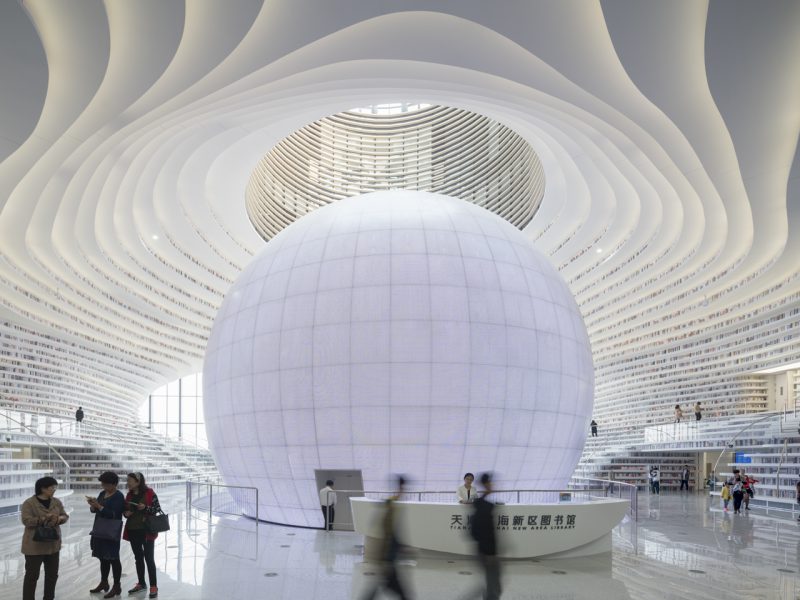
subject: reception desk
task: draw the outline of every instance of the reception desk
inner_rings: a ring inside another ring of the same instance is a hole
[[[506,558],[520,558],[541,557],[562,558],[591,555],[611,551],[611,531],[624,517],[629,507],[629,500],[599,498],[594,500],[536,504],[504,504],[496,506],[494,512],[499,556]],[[396,505],[398,531],[404,545],[428,551],[460,555],[471,555],[475,553],[475,544],[470,535],[471,505],[398,501]],[[355,531],[365,536],[365,557],[369,558],[376,541],[380,539],[384,502],[363,497],[350,499]]]

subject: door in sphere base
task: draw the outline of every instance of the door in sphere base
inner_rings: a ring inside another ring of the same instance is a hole
[[[339,531],[354,531],[352,512],[349,498],[354,497],[362,497],[364,488],[361,470],[345,469],[316,469],[314,473],[318,491],[324,488],[326,480],[333,480],[336,493],[336,499],[335,516],[332,529]],[[322,511],[319,516],[322,518]]]

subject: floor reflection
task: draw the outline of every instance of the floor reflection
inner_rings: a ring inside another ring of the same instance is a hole
[[[796,600],[800,595],[799,569],[800,547],[800,524],[751,513],[739,516],[723,512],[703,495],[676,494],[640,498],[640,523],[623,522],[613,533],[613,553],[587,559],[505,561],[503,575],[504,599],[580,600],[680,598],[709,600],[736,590],[736,597],[772,600]],[[248,519],[214,518],[210,525],[204,513],[184,511],[182,489],[159,494],[171,515],[172,530],[158,539],[156,553],[161,597],[182,600],[240,598],[357,600],[377,575],[374,565],[362,563],[361,537],[351,533],[308,530],[256,524]],[[57,596],[61,600],[88,597],[87,590],[98,582],[98,563],[90,557],[88,533],[92,519],[79,496],[65,500],[73,518],[65,529]],[[481,571],[472,560],[411,556],[403,568],[417,599],[461,600],[481,582]],[[16,517],[1,517],[0,526],[0,599],[19,599],[25,564],[18,550],[22,528]],[[124,586],[134,585],[132,552],[126,544],[123,548]]]

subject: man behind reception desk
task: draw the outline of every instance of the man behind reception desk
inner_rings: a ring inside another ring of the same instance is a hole
[[[457,496],[459,504],[471,504],[477,499],[477,491],[473,484],[475,478],[472,473],[466,473],[463,479],[465,483],[457,488]]]
[[[497,555],[497,545],[495,531],[495,524],[493,514],[494,504],[487,499],[492,491],[491,473],[482,473],[480,481],[485,490],[482,496],[478,497],[473,503],[474,511],[472,522],[471,534],[477,543],[477,549],[478,559],[485,572],[485,590],[481,597],[487,600],[498,600],[501,594],[500,565]]]

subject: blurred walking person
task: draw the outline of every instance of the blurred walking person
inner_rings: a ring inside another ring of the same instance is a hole
[[[406,481],[403,476],[398,475],[396,479],[396,493],[385,502],[385,510],[382,522],[382,537],[383,545],[380,552],[383,567],[382,580],[377,583],[373,589],[369,591],[363,596],[363,600],[374,600],[381,588],[391,591],[402,600],[409,600],[413,597],[408,594],[405,585],[399,576],[398,565],[401,547],[400,536],[398,535],[397,508],[395,504],[402,494]]]
[[[498,600],[502,592],[501,583],[500,563],[497,554],[497,544],[495,530],[495,523],[493,513],[495,505],[487,499],[492,491],[491,473],[482,473],[480,480],[481,484],[485,491],[473,504],[474,510],[472,521],[471,535],[477,543],[477,556],[485,575],[485,588],[480,596],[485,600]]]

